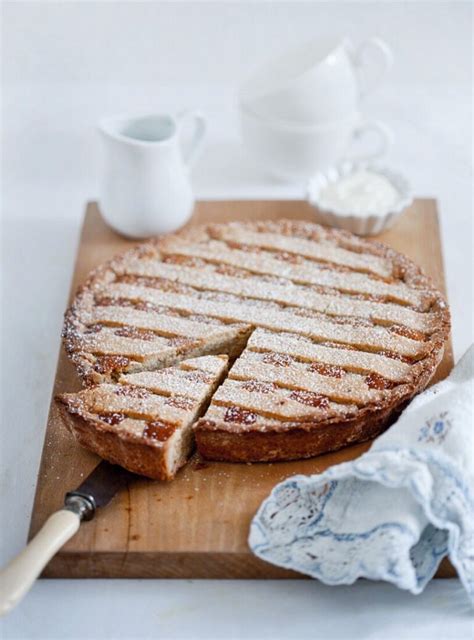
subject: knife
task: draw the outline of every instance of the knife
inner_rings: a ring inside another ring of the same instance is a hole
[[[8,613],[26,594],[49,561],[64,544],[76,534],[82,521],[92,520],[97,509],[106,506],[121,488],[125,487],[131,480],[136,479],[136,475],[106,461],[102,461],[77,489],[66,493],[63,508],[51,515],[40,530],[21,553],[10,562],[0,573],[0,617]]]

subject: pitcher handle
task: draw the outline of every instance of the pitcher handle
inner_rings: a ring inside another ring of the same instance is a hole
[[[357,161],[371,161],[379,158],[385,155],[394,142],[394,135],[391,129],[381,122],[379,121],[362,121],[353,132],[353,139],[356,140],[363,138],[368,132],[375,132],[378,136],[379,140],[375,150],[363,154],[359,154],[355,156],[345,156],[344,160]]]
[[[197,158],[198,152],[201,149],[203,140],[207,129],[207,123],[203,114],[197,111],[185,111],[180,113],[177,118],[179,130],[179,135],[181,135],[185,123],[191,119],[194,123],[194,131],[183,152],[184,163],[190,168]]]
[[[354,64],[358,72],[360,87],[360,96],[364,97],[373,91],[393,64],[394,57],[392,50],[388,44],[380,38],[372,37],[367,40],[357,47],[352,55]]]

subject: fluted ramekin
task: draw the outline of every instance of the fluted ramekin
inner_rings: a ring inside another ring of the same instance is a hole
[[[315,207],[315,219],[320,223],[332,227],[341,228],[362,236],[376,235],[391,227],[404,210],[412,203],[413,199],[411,187],[405,177],[390,169],[372,163],[345,161],[339,165],[316,175],[308,182],[307,201]],[[392,184],[399,196],[395,203],[388,209],[372,214],[349,213],[335,208],[328,209],[323,206],[319,198],[324,188],[362,169],[383,176]]]

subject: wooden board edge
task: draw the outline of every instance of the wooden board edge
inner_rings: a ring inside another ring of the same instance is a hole
[[[435,284],[440,287],[445,299],[449,305],[444,254],[441,238],[440,216],[437,207],[437,200],[430,198],[422,199],[429,204],[432,210],[435,229],[436,245],[436,249],[440,259],[441,274],[442,276],[441,282]],[[437,370],[438,374],[441,373],[441,379],[447,377],[454,365],[454,357],[452,337],[452,331],[450,327],[449,335],[445,345],[443,358]]]
[[[296,579],[311,579],[310,576],[270,564],[249,553],[212,553],[212,563],[207,552],[176,553],[146,552],[123,552],[71,553],[59,552],[50,562],[41,577],[49,579],[65,578],[80,579],[102,578],[107,579]],[[444,558],[434,578],[448,579],[456,577],[456,573],[450,561]]]
[[[47,452],[46,441],[51,420],[55,401],[55,392],[60,360],[64,357],[61,336],[60,338],[59,352],[56,363],[53,386],[50,399],[46,424],[45,434],[43,442],[39,466],[36,476],[35,493],[33,501],[27,538],[28,543],[34,537],[43,523],[37,523],[37,514],[41,511],[37,508],[39,504],[40,484],[40,479],[44,472],[46,465],[46,456]],[[75,277],[78,267],[80,254],[84,239],[86,227],[86,223],[88,216],[94,215],[94,203],[87,202],[76,249],[70,281],[67,303],[68,306],[75,292]]]

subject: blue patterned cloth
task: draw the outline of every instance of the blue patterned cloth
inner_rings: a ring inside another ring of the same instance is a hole
[[[307,574],[331,585],[351,584],[360,577],[391,582],[416,594],[421,592],[435,573],[442,558],[448,555],[470,597],[474,601],[474,431],[473,414],[474,382],[474,347],[471,347],[448,378],[417,397],[388,431],[376,440],[369,451],[356,460],[335,466],[318,475],[292,477],[277,485],[258,510],[250,529],[249,544],[255,554],[268,562]]]

